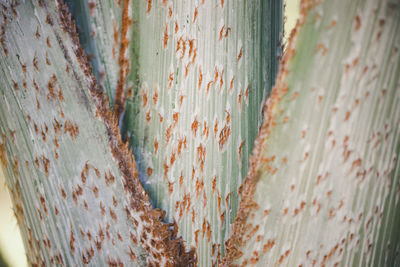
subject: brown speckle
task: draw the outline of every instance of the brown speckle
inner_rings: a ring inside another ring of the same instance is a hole
[[[152,6],[152,0],[147,0],[147,8],[146,13],[149,14],[151,10]]]
[[[46,43],[49,48],[52,48],[51,41],[50,43],[50,39],[49,35],[46,39]]]
[[[361,19],[359,15],[356,15],[354,21],[354,30],[357,31],[358,31],[361,25]]]

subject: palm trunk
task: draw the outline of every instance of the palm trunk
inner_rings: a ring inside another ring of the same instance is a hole
[[[200,266],[211,266],[221,260],[221,253],[224,249],[224,242],[230,235],[231,224],[238,211],[238,188],[248,170],[248,158],[261,123],[261,106],[272,87],[276,75],[280,33],[282,2],[273,0],[269,1],[184,1],[171,1],[164,4],[154,1],[151,7],[144,1],[135,1],[133,10],[135,25],[133,36],[134,46],[131,64],[139,66],[132,75],[137,78],[132,97],[128,99],[122,129],[130,138],[139,169],[141,180],[155,206],[166,211],[168,219],[178,223],[179,234],[190,245],[196,247]]]
[[[152,208],[149,200],[139,181],[133,156],[121,140],[116,119],[107,108],[108,104],[99,90],[88,63],[80,46],[66,7],[58,2],[27,1],[22,5],[3,3],[2,44],[0,55],[1,77],[0,82],[1,94],[0,117],[1,140],[0,151],[1,161],[27,251],[28,260],[31,265],[60,265],[67,266],[89,264],[96,266],[127,264],[161,264],[174,265],[191,262],[193,254],[185,252],[181,239],[176,239],[174,225],[162,223],[163,213]]]
[[[240,210],[232,229],[233,234],[228,242],[225,264],[244,264],[302,266],[320,265],[325,266],[397,266],[400,262],[399,206],[400,188],[399,158],[400,148],[400,55],[398,50],[400,43],[400,13],[399,6],[388,1],[344,1],[324,1],[318,4],[303,2],[302,11],[303,16],[292,34],[275,87],[265,107],[265,121],[256,143],[250,172],[244,183]]]
[[[0,39],[0,158],[31,265],[194,265],[208,266],[223,261],[222,265],[271,265],[306,266],[310,265],[375,266],[400,264],[399,206],[400,188],[400,133],[400,72],[400,7],[396,2],[367,0],[349,1],[302,1],[302,17],[292,35],[280,68],[276,85],[261,111],[263,100],[274,81],[281,19],[281,1],[271,1],[119,1],[73,2],[72,8],[77,18],[81,44],[90,56],[90,65],[81,48],[66,7],[57,1],[28,0],[21,4],[3,0]],[[121,138],[118,120],[123,134],[131,143],[136,159]],[[253,147],[260,123],[261,129]],[[197,253],[189,246],[198,246]]]

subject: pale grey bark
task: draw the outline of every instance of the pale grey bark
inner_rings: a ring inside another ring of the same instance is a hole
[[[107,109],[107,103],[99,92],[96,83],[78,42],[64,6],[56,1],[33,1],[19,3],[3,2],[1,7],[2,21],[0,60],[1,77],[0,82],[0,130],[1,134],[0,151],[1,161],[14,204],[14,208],[24,239],[28,260],[31,265],[48,265],[81,266],[88,263],[94,266],[119,265],[178,264],[185,252],[179,239],[175,240],[174,230],[161,222],[162,212],[153,210],[147,196],[139,182],[133,157],[121,141],[116,121]]]
[[[230,241],[228,263],[242,264],[302,266],[320,265],[333,266],[397,266],[400,262],[400,209],[399,205],[400,189],[400,52],[400,6],[393,1],[376,1],[372,0],[344,1],[322,1],[318,4],[303,3],[300,25],[296,27],[297,34],[292,37],[271,98],[266,104],[265,123],[258,138],[251,171],[245,182],[243,199]]]
[[[200,266],[209,266],[220,261],[224,248],[224,242],[230,234],[231,225],[237,213],[239,200],[238,189],[248,170],[248,159],[262,121],[261,107],[271,89],[275,79],[280,51],[280,40],[282,27],[282,0],[261,1],[134,1],[133,17],[134,21],[132,66],[137,65],[132,78],[136,79],[134,86],[134,96],[128,100],[123,123],[123,133],[128,135],[133,145],[133,150],[138,163],[141,179],[156,207],[164,209],[170,221],[176,221],[179,226],[179,234],[191,245],[197,248]]]

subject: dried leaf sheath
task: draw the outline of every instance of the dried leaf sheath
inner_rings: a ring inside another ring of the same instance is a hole
[[[228,241],[224,265],[256,264],[260,266],[271,265],[306,266],[315,264],[337,266],[391,266],[399,264],[400,238],[398,227],[400,222],[399,207],[399,170],[400,124],[399,55],[398,48],[400,44],[399,23],[400,6],[390,1],[323,1],[317,4],[313,1],[302,1],[303,16],[292,35],[287,52],[280,68],[277,83],[265,107],[265,121],[256,143],[250,171],[244,183],[242,199],[238,215],[232,229],[233,234]]]
[[[107,1],[103,0],[91,1],[76,1],[68,0],[67,3],[76,22],[79,35],[79,40],[81,45],[84,49],[100,88],[106,92],[112,106],[118,102],[118,106],[123,107],[128,84],[126,80],[129,72],[132,67],[129,60],[130,52],[128,48],[131,44],[132,12],[132,3],[129,1]]]
[[[11,192],[17,217],[22,230],[30,264],[82,265],[88,263],[98,266],[109,264],[138,264],[163,263],[169,265],[192,262],[194,254],[185,252],[182,240],[176,238],[174,228],[162,222],[163,212],[153,209],[138,179],[135,162],[126,145],[122,143],[116,120],[108,109],[108,105],[98,87],[79,43],[69,15],[64,6],[58,2],[28,1],[19,5],[5,3],[1,6],[4,44],[0,50],[1,90],[0,120],[1,138],[0,153],[8,187]]]

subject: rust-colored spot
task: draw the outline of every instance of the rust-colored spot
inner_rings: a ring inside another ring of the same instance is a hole
[[[109,212],[112,219],[113,219],[116,224],[117,222],[117,217],[115,212],[110,208],[109,207]]]
[[[266,243],[265,245],[264,243],[263,250],[263,254],[270,250],[275,244],[275,241],[273,240],[268,239]]]
[[[147,94],[144,90],[142,93],[142,98],[143,106],[144,108],[147,104],[148,100]]]
[[[193,22],[191,23],[195,23],[197,19],[198,13],[198,9],[199,8],[195,7],[193,18]]]
[[[155,91],[153,97],[153,104],[156,105],[158,101],[158,88],[155,88]]]
[[[223,40],[222,39],[224,35],[224,31],[225,25],[223,25],[220,30],[219,33],[219,40]]]
[[[169,73],[168,80],[168,90],[170,90],[173,84],[174,78],[174,73],[172,72],[173,73]]]
[[[103,205],[102,201],[100,201],[99,205],[102,217],[103,216],[104,218],[105,212],[105,207]]]
[[[228,140],[230,136],[231,130],[229,126],[225,125],[224,128],[221,129],[219,136],[219,148],[221,151],[224,145],[225,145]]]
[[[163,46],[165,50],[168,44],[169,35],[168,34],[168,24],[166,23],[165,25],[163,39]]]
[[[168,191],[170,195],[173,193],[173,183],[168,180]]]
[[[38,25],[35,33],[36,38],[39,39],[41,35],[40,36],[39,29],[39,28]]]
[[[201,67],[199,67],[198,83],[198,90],[200,90],[202,84],[203,76]]]
[[[284,208],[283,213],[283,215],[286,215],[288,212],[288,208]]]
[[[174,29],[176,35],[177,31],[178,33],[179,27],[177,20],[175,20],[175,28]]]
[[[169,167],[166,160],[164,160],[163,165],[164,173],[164,177],[167,177],[168,172],[169,168]]]
[[[49,35],[46,39],[46,43],[49,48],[52,48],[51,41],[50,43],[50,39]]]
[[[50,66],[51,64],[48,53],[46,50],[46,64]]]
[[[137,258],[134,252],[133,252],[131,247],[129,245],[129,250],[128,254],[130,258],[131,261],[136,261],[136,257]]]
[[[71,222],[70,238],[70,248],[72,253],[75,253],[75,240],[74,233],[72,228],[72,224]]]
[[[68,119],[65,121],[64,128],[64,133],[66,133],[68,132],[73,140],[78,136],[79,132],[79,128],[77,124],[72,122]]]
[[[196,137],[197,136],[197,132],[199,125],[199,121],[198,123],[197,117],[195,117],[191,125],[191,129],[194,136]]]
[[[97,186],[93,186],[92,190],[96,198],[98,198],[98,194],[99,196],[98,191],[98,190]]]
[[[147,0],[147,8],[146,13],[149,14],[152,8],[152,0]]]
[[[179,178],[179,186],[181,187],[183,183],[183,177],[184,179],[183,174],[181,171],[181,174]]]
[[[237,61],[238,63],[241,59],[243,55],[243,49],[241,46],[239,53],[237,57]]]
[[[147,169],[147,176],[151,176],[153,171],[153,169],[149,167]]]
[[[46,176],[49,176],[49,172],[50,160],[43,155],[42,156],[42,161],[44,169]]]
[[[324,44],[320,42],[321,43],[318,43],[315,49],[315,52],[321,51],[322,56],[324,56],[327,52],[328,49],[327,48]]]
[[[146,123],[149,123],[151,119],[151,117],[150,110],[146,112]]]
[[[351,112],[350,111],[346,111],[345,117],[344,121],[346,121],[350,118]]]
[[[283,263],[284,259],[287,258],[290,253],[290,249],[288,249],[285,253],[281,255],[278,261],[278,263],[279,265]]]
[[[359,15],[356,15],[354,21],[354,30],[357,31],[358,31],[361,25],[361,19]]]
[[[154,141],[154,152],[156,156],[158,151],[158,146],[159,144],[157,138],[155,138]]]

